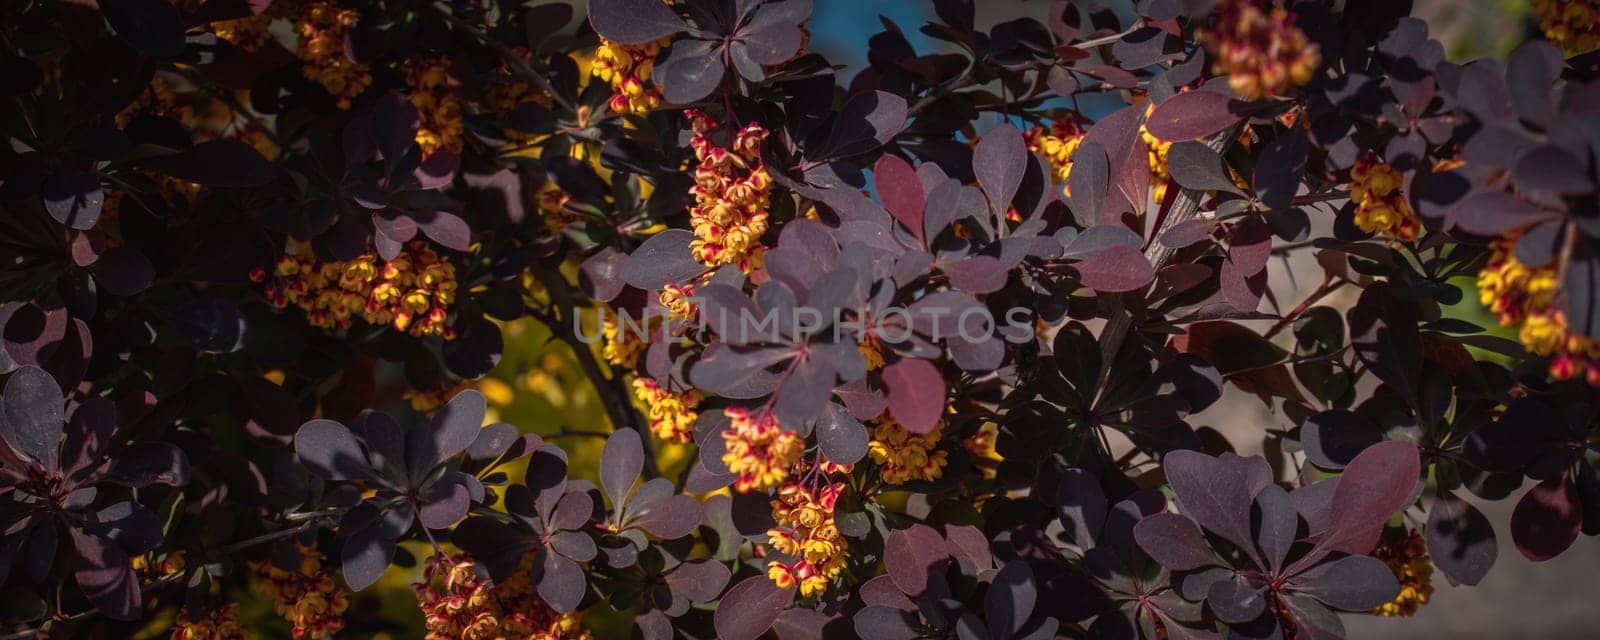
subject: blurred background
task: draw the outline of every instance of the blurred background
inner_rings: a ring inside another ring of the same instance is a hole
[[[1454,588],[1437,575],[1431,602],[1409,620],[1353,615],[1346,618],[1350,638],[1600,638],[1600,618],[1587,587],[1600,565],[1600,539],[1584,537],[1554,562],[1530,564],[1511,546],[1505,526],[1515,500],[1479,504],[1496,525],[1502,542],[1497,565],[1477,588]],[[606,413],[566,347],[535,321],[523,320],[505,326],[506,352],[496,371],[477,385],[491,401],[492,420],[505,421],[550,438],[571,453],[574,476],[594,472],[606,427]],[[884,28],[880,18],[896,22],[920,53],[935,51],[943,44],[919,34],[918,27],[933,18],[931,4],[922,0],[816,0],[809,47],[842,66],[841,85],[866,65],[867,39]],[[1503,59],[1514,45],[1535,32],[1528,18],[1528,0],[1416,0],[1413,14],[1425,20],[1455,62],[1487,57]],[[417,573],[393,567],[378,588],[359,593],[352,604],[346,636],[388,638],[421,637],[420,622],[409,588]],[[1218,429],[1244,454],[1261,453],[1262,432],[1292,427],[1255,398],[1240,395],[1227,397],[1192,421]],[[1273,262],[1271,278],[1278,301],[1292,307],[1321,281],[1321,272],[1308,252]],[[1025,15],[1043,20],[1049,0],[978,0],[979,28]],[[585,619],[597,638],[628,638],[628,618],[597,608]],[[1471,278],[1457,283],[1468,291],[1463,303],[1449,312],[1483,326],[1495,326],[1494,318],[1478,308]],[[262,607],[260,611],[241,611],[243,619],[265,632],[281,623],[262,599],[245,599],[246,607]],[[669,475],[687,460],[688,448],[667,446],[660,456]],[[1115,105],[1085,105],[1091,117],[1102,115]],[[1127,10],[1132,0],[1107,0],[1102,4]],[[1338,307],[1351,302],[1334,297],[1323,303]],[[979,122],[980,132],[999,121]],[[1329,222],[1322,219],[1319,232],[1326,233]],[[567,28],[576,29],[582,10]]]

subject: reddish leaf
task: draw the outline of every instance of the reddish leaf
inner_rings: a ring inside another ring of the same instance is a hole
[[[1242,119],[1237,113],[1237,101],[1219,92],[1200,90],[1184,92],[1169,98],[1158,105],[1146,121],[1146,127],[1152,136],[1165,141],[1177,141],[1198,139],[1225,129]]]
[[[1142,252],[1135,248],[1117,244],[1076,263],[1075,268],[1078,272],[1083,286],[1096,291],[1116,293],[1135,290],[1144,287],[1154,278],[1154,268]]]
[[[757,575],[745,579],[727,592],[719,602],[714,612],[714,625],[718,638],[725,640],[754,640],[766,632],[791,600],[792,590],[779,588],[766,575]]]
[[[1567,481],[1565,473],[1541,482],[1524,495],[1512,512],[1511,529],[1513,541],[1520,552],[1531,561],[1540,562],[1556,557],[1566,550],[1576,539],[1582,528],[1583,512],[1575,486]]]
[[[1316,546],[1320,550],[1360,554],[1368,553],[1376,543],[1384,523],[1411,500],[1421,471],[1420,456],[1414,444],[1402,441],[1386,441],[1369,447],[1354,459],[1339,478],[1328,509],[1327,526]]]
[[[893,217],[911,230],[919,240],[923,239],[925,205],[923,187],[914,169],[904,160],[891,154],[885,154],[879,158],[874,167],[874,185],[886,208]]]
[[[914,358],[904,358],[884,368],[883,379],[888,391],[888,410],[909,431],[919,434],[930,432],[942,416],[946,406],[945,383],[937,368],[930,361]]]
[[[991,210],[997,215],[1002,215],[1008,209],[1020,186],[1029,156],[1020,131],[1007,122],[985,133],[976,144],[973,154],[973,170],[981,187],[989,199]]]

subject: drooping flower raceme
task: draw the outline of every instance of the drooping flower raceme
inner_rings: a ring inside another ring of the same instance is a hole
[[[1308,83],[1321,61],[1319,50],[1296,24],[1295,14],[1280,7],[1264,9],[1257,0],[1223,0],[1215,25],[1199,29],[1198,37],[1214,58],[1213,71],[1219,75],[1227,75],[1230,87],[1246,101],[1271,96],[1286,96],[1294,87]]]
[[[943,422],[936,424],[932,430],[923,434],[912,433],[891,415],[886,414],[871,427],[868,456],[878,464],[883,481],[888,484],[900,484],[912,480],[931,481],[939,478],[948,462],[946,452],[937,450],[943,427]]]
[[[349,605],[349,593],[322,569],[323,556],[316,548],[297,544],[301,563],[291,571],[276,566],[271,560],[251,562],[250,567],[259,575],[258,590],[272,599],[274,610],[291,624],[294,638],[302,640],[332,636],[344,627],[344,613]]]
[[[720,146],[712,140],[719,123],[703,112],[691,110],[687,112],[691,120],[694,134],[690,142],[699,164],[694,173],[695,185],[690,191],[696,200],[690,213],[696,239],[689,244],[694,257],[708,266],[735,264],[748,274],[762,266],[764,249],[759,240],[768,227],[768,207],[772,181],[760,159],[762,143],[768,132],[757,124],[751,123],[733,135],[730,149]]]
[[[456,332],[448,323],[448,309],[455,301],[457,285],[454,265],[421,240],[407,244],[393,260],[384,261],[372,252],[348,261],[321,261],[305,246],[297,246],[277,262],[274,273],[264,292],[266,298],[279,309],[294,305],[301,309],[313,326],[325,329],[348,329],[356,317],[376,325],[386,325],[415,337],[439,335],[451,340]],[[267,274],[258,272],[251,275],[258,281],[267,281]]]
[[[1367,154],[1357,161],[1351,171],[1350,199],[1357,205],[1355,216],[1355,225],[1367,233],[1377,234],[1403,241],[1412,241],[1418,237],[1422,229],[1421,221],[1412,210],[1401,190],[1403,179],[1402,174],[1375,154]]]
[[[724,410],[731,422],[731,427],[721,434],[727,446],[721,460],[736,477],[735,487],[740,493],[777,487],[788,478],[791,470],[799,461],[804,452],[804,441],[796,434],[780,426],[774,413],[765,412],[758,415],[745,408],[731,407]]]
[[[816,489],[802,481],[786,483],[772,502],[774,520],[780,525],[768,531],[769,543],[773,549],[794,559],[788,562],[775,560],[768,565],[768,575],[780,589],[798,587],[803,598],[824,592],[832,578],[840,573],[844,566],[848,545],[836,526],[834,515],[838,500],[845,487],[843,483],[831,483]]]
[[[646,408],[651,432],[663,441],[681,444],[691,443],[693,439],[693,426],[699,415],[696,409],[701,399],[700,391],[690,388],[677,393],[664,388],[653,377],[641,376],[633,381],[631,386],[635,396]]]
[[[626,45],[602,39],[600,47],[595,50],[591,73],[597,78],[610,84],[614,93],[608,104],[613,112],[624,114],[642,114],[659,107],[662,97],[661,89],[651,82],[655,57],[670,39],[664,39],[639,45]]]
[[[1481,304],[1496,314],[1501,326],[1519,329],[1519,338],[1525,348],[1538,355],[1553,357],[1548,370],[1552,377],[1562,380],[1584,377],[1591,385],[1600,386],[1600,341],[1571,330],[1562,307],[1557,301],[1558,277],[1556,264],[1528,265],[1517,260],[1515,246],[1522,232],[1514,232],[1491,244],[1492,253],[1488,263],[1478,274],[1477,282]]]

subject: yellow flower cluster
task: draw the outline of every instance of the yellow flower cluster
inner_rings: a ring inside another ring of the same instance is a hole
[[[1037,125],[1024,134],[1024,138],[1030,150],[1042,154],[1055,171],[1057,180],[1061,182],[1063,195],[1071,196],[1068,182],[1072,166],[1072,157],[1086,134],[1086,129],[1082,127],[1076,116],[1053,121],[1049,129]]]
[[[359,22],[359,13],[327,0],[317,0],[305,4],[295,26],[300,39],[296,54],[304,64],[303,74],[307,79],[317,83],[334,96],[340,109],[349,109],[355,97],[359,96],[373,81],[368,66],[350,59],[346,52],[346,40],[349,33]]]
[[[462,148],[463,124],[459,99],[452,88],[449,72],[449,60],[441,57],[426,57],[406,61],[403,65],[409,89],[408,100],[418,112],[419,129],[414,137],[424,156],[442,150],[452,153],[459,153]]]
[[[436,555],[426,562],[423,582],[413,584],[427,631],[426,640],[481,640],[502,639],[535,640],[590,640],[592,634],[581,627],[577,612],[559,613],[550,608],[536,593],[530,575],[535,554],[529,553],[518,570],[502,584],[494,585],[479,577],[472,561],[463,555],[450,556]]]
[[[1351,170],[1350,198],[1357,206],[1355,217],[1355,225],[1367,233],[1379,234],[1403,241],[1412,241],[1418,237],[1422,229],[1421,221],[1410,207],[1402,192],[1403,177],[1399,172],[1376,155],[1369,153],[1360,158]]]
[[[291,623],[293,636],[297,640],[330,637],[344,627],[343,615],[349,605],[349,595],[321,567],[323,556],[315,548],[297,544],[302,563],[292,571],[281,569],[268,560],[250,562],[250,566],[258,575],[257,589],[272,599],[275,612]]]
[[[175,620],[171,640],[242,640],[246,637],[239,622],[237,614],[238,604],[230,603],[212,609],[197,618],[191,618],[189,609],[186,605],[180,609]]]
[[[946,452],[937,450],[942,433],[943,423],[939,423],[926,434],[913,434],[893,417],[886,414],[871,427],[868,457],[879,465],[879,471],[884,482],[893,485],[916,480],[931,481],[940,477],[949,460]]]
[[[1570,331],[1564,312],[1556,300],[1559,283],[1556,264],[1529,266],[1515,258],[1515,245],[1522,232],[1514,232],[1492,243],[1490,260],[1478,275],[1477,282],[1481,303],[1496,315],[1502,326],[1519,329],[1520,342],[1531,352],[1543,356],[1553,356],[1549,369],[1550,375],[1560,381],[1583,376],[1590,385],[1600,387],[1600,340]]]
[[[778,587],[786,589],[798,587],[802,598],[820,594],[826,590],[832,578],[838,575],[844,567],[848,545],[835,524],[834,515],[838,499],[844,488],[844,483],[832,483],[818,489],[808,488],[803,483],[791,482],[782,486],[772,503],[774,519],[779,526],[768,530],[769,544],[774,550],[794,558],[789,562],[774,560],[768,563],[768,576]]]
[[[662,387],[654,378],[642,376],[635,379],[631,385],[636,399],[646,407],[651,431],[661,440],[679,444],[686,444],[693,441],[693,428],[698,416],[697,408],[702,398],[699,391],[691,388],[680,392],[674,392]]]
[[[374,253],[368,253],[347,262],[320,262],[308,247],[298,245],[277,262],[273,276],[263,292],[267,300],[280,310],[294,304],[303,311],[312,325],[324,329],[347,329],[357,317],[375,325],[389,325],[414,337],[439,335],[448,340],[455,337],[455,328],[448,325],[447,308],[454,302],[457,286],[455,266],[421,240],[408,243],[393,260],[384,261]],[[267,280],[267,275],[259,270],[251,276],[259,282]]]
[[[413,410],[423,413],[431,417],[436,410],[445,404],[459,392],[473,388],[471,381],[463,379],[452,385],[447,386],[442,383],[437,383],[431,387],[423,389],[409,388],[402,393],[402,399],[409,401]]]
[[[694,296],[695,286],[691,283],[681,286],[671,283],[664,285],[658,296],[658,301],[668,312],[671,317],[678,319],[686,319],[692,317],[697,308],[686,299]]]
[[[576,215],[566,210],[565,206],[571,199],[571,195],[555,186],[553,182],[546,184],[537,196],[537,200],[545,227],[553,235],[561,235],[577,219]]]
[[[268,159],[276,158],[278,151],[272,140],[253,117],[236,111],[225,101],[209,93],[198,90],[178,77],[158,73],[129,105],[116,115],[116,123],[123,127],[136,116],[162,116],[177,120],[196,142],[201,142],[222,139],[233,139],[250,145]],[[156,179],[161,183],[164,194],[170,196],[173,188],[192,198],[199,190],[201,185],[185,182],[164,175]],[[247,104],[249,100],[248,91],[240,91],[237,96],[239,104]]]
[[[721,460],[737,478],[734,488],[741,493],[778,487],[788,478],[790,471],[800,460],[804,452],[804,443],[797,434],[781,427],[773,413],[767,411],[757,416],[745,408],[731,407],[724,411],[731,421],[731,428],[721,433],[727,447]]]
[[[1279,6],[1264,10],[1259,0],[1223,0],[1216,24],[1199,29],[1197,36],[1214,59],[1213,72],[1219,75],[1227,75],[1230,87],[1244,100],[1256,100],[1264,97],[1287,95],[1294,87],[1308,83],[1320,63],[1320,51],[1295,24],[1296,15]]]
[[[648,349],[648,342],[643,338],[655,332],[660,316],[652,313],[646,318],[639,318],[636,312],[630,313],[628,321],[624,322],[619,312],[601,303],[597,303],[602,325],[601,355],[605,361],[613,365],[629,369],[635,368],[640,354]]]
[[[691,210],[691,221],[697,238],[690,243],[695,259],[711,267],[736,263],[746,274],[760,268],[764,251],[759,239],[767,230],[768,206],[772,181],[760,160],[761,144],[769,132],[753,122],[734,135],[731,149],[720,148],[710,137],[719,124],[703,112],[691,110],[687,112],[695,134],[690,141],[699,163],[695,171],[695,185],[691,191],[697,201]]]
[[[209,25],[217,37],[227,41],[247,52],[256,52],[273,38],[270,32],[272,17],[267,12],[238,18],[213,22]]]
[[[875,371],[881,369],[885,364],[885,359],[882,343],[874,333],[864,333],[857,345],[858,349],[864,360],[868,371]]]
[[[594,56],[591,69],[593,76],[611,85],[614,93],[608,104],[613,112],[623,114],[638,114],[645,113],[659,106],[662,99],[662,92],[651,81],[655,57],[670,38],[640,45],[625,45],[603,39]]]
[[[1600,0],[1533,0],[1532,4],[1537,14],[1540,27],[1545,36],[1562,47],[1566,55],[1570,56],[1590,51],[1600,47]]]
[[[1404,540],[1382,539],[1372,555],[1386,563],[1399,581],[1401,588],[1400,592],[1393,600],[1378,607],[1372,612],[1381,616],[1413,616],[1422,605],[1427,603],[1433,591],[1431,579],[1433,569],[1424,539],[1415,531],[1411,531]]]

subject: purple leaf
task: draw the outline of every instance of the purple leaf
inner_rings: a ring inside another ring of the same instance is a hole
[[[706,559],[685,561],[665,576],[665,580],[675,593],[682,596],[695,603],[709,602],[718,599],[731,576],[731,572],[726,565],[718,561]]]
[[[814,428],[819,447],[822,453],[830,462],[847,465],[860,461],[867,454],[869,442],[865,427],[844,407],[836,403],[829,402]]]
[[[442,246],[458,251],[467,251],[471,244],[471,230],[464,220],[452,213],[441,211],[419,213],[412,216],[423,233]]]
[[[1401,441],[1386,441],[1369,447],[1354,459],[1339,478],[1328,509],[1327,527],[1317,545],[1318,550],[1363,554],[1371,551],[1385,522],[1409,502],[1417,485],[1421,467],[1418,451],[1412,443]]]
[[[610,247],[606,247],[584,260],[579,272],[579,284],[585,292],[597,300],[609,302],[620,294],[625,284],[622,277],[623,265],[627,262],[628,255]]]
[[[1399,584],[1395,576],[1384,561],[1368,556],[1352,555],[1319,564],[1293,577],[1290,582],[1293,589],[1316,598],[1331,607],[1347,611],[1369,611],[1387,602],[1399,593]]]
[[[1525,557],[1534,562],[1542,562],[1560,555],[1575,541],[1582,528],[1583,512],[1577,490],[1564,473],[1539,483],[1524,495],[1513,510],[1511,521],[1511,531],[1514,544]]]
[[[110,444],[112,435],[117,426],[117,411],[115,402],[103,397],[93,397],[81,402],[74,410],[69,418],[65,441],[61,448],[62,457],[59,463],[66,475],[71,476],[99,462]],[[0,428],[5,423],[0,420]]]
[[[644,44],[670,36],[686,29],[687,25],[667,5],[654,0],[590,0],[588,8],[590,23],[596,32],[607,39],[618,43],[634,45]]]
[[[931,431],[941,418],[946,408],[945,383],[938,369],[930,361],[914,358],[904,358],[885,367],[882,374],[888,393],[888,411],[911,433],[922,434]]]
[[[852,626],[857,636],[861,638],[871,638],[875,640],[912,640],[920,636],[916,617],[909,612],[888,606],[872,605],[862,609],[851,618]]]
[[[1180,93],[1158,104],[1147,120],[1145,125],[1150,134],[1160,140],[1171,141],[1194,140],[1220,131],[1238,122],[1242,118],[1237,112],[1236,101],[1226,95],[1213,91],[1200,90]]]
[[[607,440],[603,449],[600,468],[600,480],[604,490],[614,508],[620,511],[643,468],[644,454],[638,431],[630,428],[622,428],[613,433]]]
[[[1220,154],[1200,142],[1192,141],[1183,141],[1172,144],[1168,152],[1168,168],[1173,179],[1184,188],[1203,191],[1218,190],[1243,195],[1226,172]]]
[[[1453,585],[1477,585],[1493,565],[1497,557],[1497,539],[1491,523],[1476,507],[1447,492],[1442,492],[1430,508],[1425,534],[1428,550],[1433,562]]]
[[[656,290],[669,283],[680,283],[705,272],[706,267],[694,258],[688,245],[695,237],[692,232],[682,229],[668,229],[652,236],[631,253],[620,271],[623,281],[637,288],[649,291]]]
[[[904,128],[907,112],[907,105],[904,98],[885,91],[873,90],[853,93],[841,108],[826,143],[814,154],[813,161],[820,162],[862,154],[877,148],[893,139]]]
[[[1202,531],[1194,521],[1182,515],[1169,513],[1159,513],[1143,518],[1133,529],[1134,537],[1141,549],[1159,564],[1172,571],[1186,571],[1217,564],[1218,560],[1205,543]]]
[[[1260,521],[1257,527],[1255,538],[1258,546],[1265,556],[1267,568],[1275,572],[1281,568],[1297,538],[1299,518],[1288,492],[1272,483],[1259,490],[1255,499],[1255,504],[1260,514]]]
[[[396,550],[396,540],[384,534],[384,528],[381,524],[373,523],[352,533],[344,542],[341,552],[341,563],[345,580],[353,591],[360,591],[377,582],[387,570]]]
[[[674,636],[672,624],[670,620],[664,612],[658,609],[650,609],[640,613],[635,617],[634,624],[637,630],[633,637],[639,640],[673,640]]]
[[[413,449],[422,449],[421,465],[410,465],[413,475],[419,477],[432,468],[466,450],[479,435],[487,410],[486,398],[475,389],[466,389],[453,396],[448,403],[438,409],[431,421],[431,436],[423,447],[413,447]],[[418,452],[407,451],[409,456]]]
[[[12,449],[35,460],[48,471],[59,468],[59,455],[64,424],[64,398],[56,380],[42,369],[31,364],[17,370],[6,383],[0,402],[4,420],[0,424],[0,435]]]
[[[142,441],[133,444],[114,456],[110,467],[102,480],[134,488],[142,488],[157,484],[179,487],[186,485],[189,478],[189,465],[186,454],[176,446],[166,442]]]
[[[1085,140],[1073,155],[1073,167],[1068,179],[1070,194],[1069,204],[1078,220],[1087,224],[1098,220],[1100,210],[1104,207],[1110,184],[1110,166],[1106,150],[1097,143]]]
[[[1206,530],[1219,535],[1244,551],[1253,558],[1257,557],[1250,529],[1250,507],[1253,497],[1243,465],[1191,451],[1181,450],[1168,453],[1162,460],[1168,481],[1172,487],[1180,512],[1194,520]]]
[[[470,484],[477,482],[475,478],[460,472],[451,471],[424,489],[420,496],[421,504],[418,513],[418,518],[422,525],[432,530],[446,529],[460,521],[466,516],[472,501]]]
[[[977,527],[969,525],[946,524],[944,530],[949,553],[953,557],[970,559],[979,570],[987,569],[993,566],[993,556],[989,546],[989,538]]]
[[[325,419],[316,419],[308,422],[301,426],[295,437],[296,458],[316,475],[329,480],[349,480],[366,479],[372,475],[372,470],[360,444],[348,428],[337,422]]]
[[[1360,360],[1381,380],[1407,396],[1414,395],[1422,364],[1422,345],[1417,323],[1416,305],[1395,299],[1387,283],[1376,283],[1363,291],[1356,305],[1347,312],[1350,339]]]
[[[887,573],[902,592],[912,596],[921,595],[928,587],[928,581],[934,566],[948,558],[945,542],[938,532],[928,526],[918,523],[907,529],[891,531],[884,541],[884,562]]]
[[[1250,585],[1241,577],[1235,575],[1212,583],[1206,594],[1205,601],[1221,621],[1231,624],[1245,623],[1256,619],[1265,609],[1266,602],[1262,593]]]
[[[144,166],[186,181],[212,187],[258,187],[271,183],[275,175],[272,165],[253,147],[237,140],[223,139],[203,142],[176,154],[150,158],[143,161]]]
[[[72,229],[85,230],[94,228],[103,208],[105,197],[97,176],[90,171],[53,174],[40,186],[45,208],[52,218]]]
[[[1032,614],[1038,594],[1034,584],[1033,572],[1025,560],[1012,560],[1001,568],[995,576],[986,593],[984,610],[990,638],[1010,638],[1020,630]]]
[[[142,292],[150,285],[156,276],[154,267],[150,261],[143,253],[132,247],[126,246],[117,246],[106,250],[89,270],[107,293],[117,296],[126,297]]]
[[[1106,497],[1096,477],[1083,469],[1071,467],[1063,472],[1054,496],[1058,516],[1065,527],[1066,533],[1071,541],[1083,548],[1093,547],[1104,525],[1108,505]]]
[[[1004,216],[1017,192],[1022,180],[1029,156],[1020,131],[1007,122],[987,131],[978,141],[973,152],[973,170],[981,187],[989,200],[992,213],[997,216]]]
[[[587,492],[574,489],[563,494],[556,504],[547,521],[548,528],[556,530],[575,530],[584,526],[590,519],[594,511],[594,498]]]
[[[757,575],[745,579],[733,587],[722,597],[714,611],[714,627],[718,638],[725,640],[755,640],[768,630],[792,598],[792,589],[780,589],[766,575]]]
[[[684,104],[700,100],[711,94],[723,80],[726,68],[715,44],[710,41],[694,39],[680,39],[671,46],[665,59],[656,65],[654,72],[655,80],[662,86],[664,100],[671,103]]]
[[[586,579],[583,569],[575,562],[557,553],[547,551],[542,553],[542,574],[537,586],[537,591],[541,598],[554,610],[561,613],[572,611],[580,604],[587,589]]]
[[[1304,175],[1308,149],[1307,139],[1301,128],[1292,127],[1268,143],[1254,169],[1253,186],[1256,197],[1272,212],[1282,212],[1290,207]]]
[[[593,560],[598,554],[599,549],[591,536],[585,532],[567,530],[554,532],[549,538],[549,547],[557,553],[571,560],[582,562]],[[625,546],[631,547],[631,543]]]
[[[1007,283],[1008,273],[998,258],[987,255],[973,255],[962,260],[944,265],[940,269],[949,277],[952,288],[976,294],[985,294],[1000,290]]]
[[[74,578],[86,597],[90,599],[101,613],[112,619],[130,621],[138,619],[142,612],[142,597],[137,576],[131,568],[128,556],[118,544],[106,539],[88,534],[77,528],[68,528],[78,560],[74,567]]]
[[[1383,439],[1383,432],[1377,425],[1359,414],[1346,410],[1328,410],[1307,418],[1301,429],[1301,440],[1310,462],[1325,469],[1341,469],[1367,448]]]
[[[1154,269],[1143,253],[1136,248],[1119,245],[1110,247],[1080,261],[1073,266],[1079,273],[1081,285],[1094,291],[1116,293],[1136,290],[1146,286],[1154,277]]]
[[[1482,191],[1468,197],[1449,214],[1456,227],[1474,235],[1487,236],[1499,236],[1510,230],[1521,228],[1540,221],[1555,218],[1558,213],[1540,208],[1505,191]]]
[[[683,537],[692,533],[702,520],[702,509],[700,503],[690,496],[679,493],[633,515],[637,518],[633,523],[656,537],[669,540]]]
[[[892,154],[885,154],[878,159],[873,170],[874,185],[888,212],[898,221],[913,232],[919,240],[924,240],[924,221],[925,205],[923,188],[913,168],[904,160]]]

